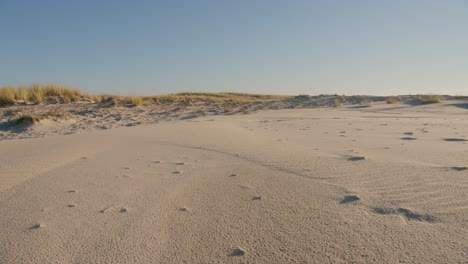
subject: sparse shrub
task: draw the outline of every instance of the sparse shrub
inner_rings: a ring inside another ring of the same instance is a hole
[[[301,100],[306,100],[310,99],[310,96],[308,95],[298,95],[293,98]]]
[[[442,96],[438,95],[426,95],[424,96],[419,96],[418,99],[422,104],[426,104],[439,103],[442,101]]]
[[[367,99],[365,99],[361,101],[360,104],[361,106],[366,107],[371,107],[372,105],[372,101]]]
[[[22,115],[14,121],[14,124],[17,125],[23,124],[26,125],[31,125],[36,123],[40,121],[40,119],[38,116],[30,114],[25,114],[23,115]]]
[[[59,120],[64,120],[69,119],[69,115],[66,113],[58,109],[52,109],[54,110],[50,110],[43,114],[39,115],[39,120],[46,119],[51,119],[56,121]]]
[[[30,113],[20,114],[13,122],[13,124],[18,125],[31,125],[40,122],[41,120],[48,119],[56,121],[61,120],[65,120],[69,118],[69,114],[62,111],[57,108],[58,109],[53,109],[46,112],[40,113]]]
[[[222,110],[223,113],[229,113],[233,111],[233,108],[229,106],[224,106]]]
[[[386,99],[387,104],[391,104],[396,103],[400,101],[400,98],[396,96],[392,96],[387,98]]]
[[[111,105],[116,106],[120,105],[119,104],[119,98],[115,97],[114,97],[110,99],[111,101]]]
[[[125,104],[129,104],[134,106],[138,106],[142,105],[142,97],[138,96],[135,96],[131,95],[124,98],[124,100]]]

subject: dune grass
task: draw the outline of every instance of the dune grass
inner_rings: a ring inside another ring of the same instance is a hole
[[[396,103],[401,101],[401,99],[397,96],[391,96],[387,98],[386,99],[387,104],[391,104]]]
[[[346,102],[347,98],[346,100],[346,96],[342,95],[343,96],[340,96],[337,98],[332,102],[332,106],[336,108],[340,106],[341,106],[341,104]],[[339,95],[335,95],[333,96],[337,96]]]
[[[135,106],[155,104],[174,103],[206,102],[221,103],[229,102],[236,103],[246,103],[287,98],[290,96],[271,95],[236,93],[223,92],[219,93],[182,93],[154,96],[141,96],[131,95],[127,96],[109,95],[102,95],[90,94],[74,88],[51,84],[43,85],[17,86],[5,86],[0,88],[0,107],[22,103],[46,104],[53,103],[65,103],[83,101],[100,102],[112,100],[112,105],[119,106],[126,106],[131,105]]]
[[[366,107],[371,107],[372,105],[372,101],[367,99],[365,99],[361,101],[360,104],[361,106]]]
[[[223,92],[219,93],[181,93],[148,97],[143,98],[147,100],[151,100],[156,103],[179,102],[209,102],[222,103],[226,102],[241,103],[245,103],[261,101],[287,98],[290,96],[266,95],[256,94],[236,93],[232,93]]]
[[[339,99],[335,99],[333,102],[333,107],[337,108],[338,107],[341,105],[341,100]]]
[[[46,112],[39,113],[35,112],[22,113],[20,112],[19,114],[12,122],[13,125],[32,125],[38,123],[42,120],[47,120],[45,119],[57,121],[60,120],[66,120],[70,118],[70,114],[60,110],[60,108],[55,108],[57,109],[51,109]]]
[[[422,96],[418,96],[418,100],[423,104],[427,104],[440,103],[442,101],[443,97],[439,95],[420,95]]]
[[[46,98],[56,98],[56,100],[60,100],[64,103],[71,102],[81,99],[84,97],[89,97],[88,94],[83,92],[78,89],[62,86],[51,84],[47,84],[45,85],[17,86],[5,86],[0,88],[0,106],[12,105],[19,102],[40,104],[43,103]]]
[[[74,102],[87,102],[91,103],[110,102],[112,106],[136,106],[160,104],[173,104],[189,105],[193,103],[219,103],[242,104],[278,100],[289,98],[304,100],[308,100],[314,97],[307,95],[290,96],[280,95],[270,95],[241,93],[223,92],[215,93],[189,92],[152,96],[140,96],[132,95],[124,96],[104,94],[91,94],[75,88],[52,84],[35,84],[27,86],[4,86],[0,88],[0,107],[18,104],[58,104]],[[421,95],[416,98],[423,104],[438,103],[444,98],[438,95]],[[333,107],[338,107],[346,101],[346,96],[329,95],[339,97],[331,102]],[[385,100],[388,104],[399,102],[400,98],[396,96],[390,96]],[[365,99],[360,104],[368,107],[373,104],[370,100]]]
[[[12,105],[13,104],[16,102],[15,97],[16,90],[12,87],[4,87],[0,89],[0,106]]]

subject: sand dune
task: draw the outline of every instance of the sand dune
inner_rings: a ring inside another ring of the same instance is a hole
[[[420,105],[375,103],[372,107],[361,108],[351,107],[259,111],[248,115],[213,115],[104,130],[89,130],[67,135],[45,132],[46,137],[0,140],[0,255],[3,263],[316,263],[468,263],[468,111],[453,104],[464,105],[463,101],[448,101],[440,104]]]

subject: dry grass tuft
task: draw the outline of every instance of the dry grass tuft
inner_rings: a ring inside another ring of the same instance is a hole
[[[392,97],[388,97],[386,100],[387,104],[391,104],[396,103],[401,101],[399,97],[395,96],[390,96]]]
[[[339,99],[335,99],[333,103],[333,107],[335,107],[335,108],[340,106],[341,104],[341,100]]]
[[[143,100],[141,96],[138,96],[130,95],[123,98],[123,100],[124,104],[134,106],[139,106],[143,104]]]
[[[367,99],[365,99],[361,101],[360,104],[361,106],[366,107],[371,107],[372,105],[372,101]]]
[[[333,101],[332,106],[336,108],[337,107],[338,107],[343,103],[345,103],[347,99],[346,100],[346,96],[342,95],[343,96],[340,96]],[[339,95],[335,95],[333,96],[337,96]]]
[[[443,99],[442,96],[438,95],[421,95],[423,96],[419,96],[418,99],[422,104],[427,104],[440,103],[442,100]]]
[[[11,87],[4,87],[0,89],[0,106],[5,106],[14,104],[16,102],[15,97],[15,89]]]
[[[17,125],[31,125],[37,123],[41,120],[38,116],[30,114],[26,114],[22,115],[18,118],[15,121],[14,119],[14,124]]]
[[[58,109],[53,109],[46,112],[40,113],[28,113],[20,114],[17,118],[13,120],[13,124],[16,125],[32,125],[37,123],[41,121],[42,120],[52,120],[56,121],[61,120],[66,120],[70,118],[69,114],[62,111]]]

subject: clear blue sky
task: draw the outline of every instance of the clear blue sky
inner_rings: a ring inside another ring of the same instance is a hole
[[[286,94],[314,94],[325,93],[354,94],[398,94],[433,93],[468,94],[468,0],[462,0],[269,0],[169,0],[165,1],[147,0],[135,1],[125,0],[0,0],[0,85],[10,84],[55,83],[78,87],[93,92],[129,94],[159,94],[186,91],[229,91]]]

